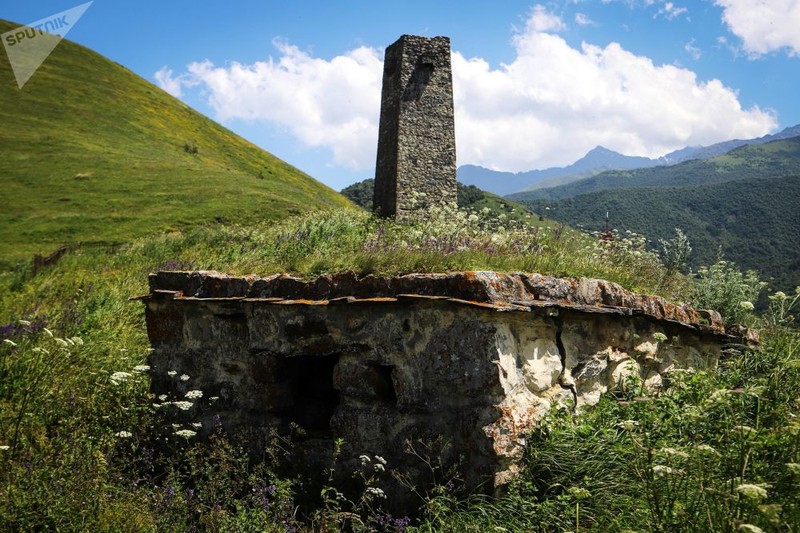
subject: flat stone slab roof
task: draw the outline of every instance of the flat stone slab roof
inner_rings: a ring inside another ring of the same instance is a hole
[[[150,294],[135,299],[239,300],[285,305],[333,305],[367,303],[411,303],[415,301],[440,299],[457,304],[471,305],[503,311],[529,311],[539,308],[554,307],[590,313],[642,315],[655,320],[677,323],[689,328],[716,335],[744,337],[751,342],[758,342],[755,332],[743,331],[741,327],[726,328],[717,311],[697,310],[685,303],[672,303],[658,296],[633,293],[612,282],[588,278],[559,278],[533,273],[503,273],[491,271],[472,271],[445,273],[415,274],[392,277],[368,275],[360,278],[353,272],[321,276],[313,280],[306,280],[286,274],[277,274],[265,277],[253,275],[231,276],[214,271],[162,271],[149,276]]]

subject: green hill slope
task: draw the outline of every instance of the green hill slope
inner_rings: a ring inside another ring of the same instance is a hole
[[[334,191],[207,118],[130,71],[88,49],[64,39],[23,88],[18,89],[6,54],[0,58],[0,205],[0,269],[35,253],[49,252],[63,244],[79,242],[123,242],[135,236],[206,222],[247,222],[259,219],[281,219],[288,214],[328,206],[344,206],[350,204]],[[17,26],[0,19],[0,33]]]
[[[591,230],[601,230],[607,211],[611,216],[611,225],[615,228],[643,233],[654,242],[672,237],[677,226],[687,233],[694,249],[690,262],[695,266],[713,263],[719,249],[742,268],[757,270],[764,278],[773,278],[775,289],[792,290],[800,283],[800,249],[797,245],[800,225],[800,172],[794,176],[743,179],[716,184],[681,187],[635,188],[602,191],[555,201],[542,200],[525,202],[529,207],[570,225],[580,225]]]
[[[693,185],[707,185],[748,178],[766,178],[777,177],[800,173],[800,136],[764,144],[743,146],[727,153],[707,160],[693,160],[670,166],[663,166],[623,171],[607,171],[588,178],[556,187],[518,193],[508,196],[513,200],[521,202],[537,200],[560,199],[607,190],[637,187],[669,187]]]

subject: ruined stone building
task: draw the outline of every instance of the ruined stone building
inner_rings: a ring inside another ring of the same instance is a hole
[[[588,279],[569,280],[537,275],[472,272],[360,278],[350,273],[304,281],[287,275],[231,277],[213,272],[161,272],[150,276],[150,291],[144,300],[148,333],[153,349],[150,359],[153,394],[167,398],[162,409],[172,410],[173,423],[202,423],[201,437],[219,424],[258,454],[270,445],[271,435],[295,436],[289,464],[300,465],[310,476],[334,465],[334,441],[343,439],[336,470],[348,477],[358,467],[360,455],[382,456],[392,468],[422,485],[431,482],[429,469],[408,447],[438,443],[434,452],[444,465],[456,466],[467,487],[490,492],[510,480],[522,455],[528,433],[554,403],[579,406],[595,404],[603,393],[641,383],[653,390],[673,368],[703,368],[715,365],[727,344],[741,341],[726,333],[716,312],[698,312],[685,305],[672,305],[658,297],[633,294],[612,283]],[[380,484],[399,506],[410,501],[411,492],[388,476]],[[203,393],[187,410],[170,407],[170,402],[183,401],[193,389]]]

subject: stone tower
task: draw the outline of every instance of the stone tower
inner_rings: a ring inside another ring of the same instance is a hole
[[[456,161],[450,44],[449,37],[426,38],[418,36],[404,35],[386,49],[385,56],[374,196],[374,207],[382,215],[404,220],[409,220],[432,204],[456,203]]]

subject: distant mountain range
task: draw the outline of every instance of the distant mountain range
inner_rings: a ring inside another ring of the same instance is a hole
[[[748,178],[765,178],[800,173],[800,136],[761,144],[757,143],[740,146],[721,155],[705,159],[693,159],[676,164],[626,170],[608,170],[589,177],[553,187],[520,192],[507,196],[516,201],[552,200],[568,198],[611,189],[666,187],[675,187],[714,184]]]
[[[590,230],[601,230],[605,222],[606,213],[610,213],[610,227],[621,231],[628,230],[645,235],[656,248],[659,239],[669,239],[677,226],[687,234],[694,250],[690,259],[693,268],[714,263],[719,252],[742,268],[756,270],[765,279],[771,280],[773,289],[792,291],[800,282],[800,248],[797,237],[800,226],[800,135],[779,140],[753,142],[710,158],[689,160],[670,166],[608,171],[557,187],[513,194],[508,197],[561,223]]]
[[[474,185],[481,189],[500,195],[507,195],[518,192],[535,190],[558,186],[591,177],[607,170],[629,170],[673,165],[690,160],[704,160],[726,153],[741,146],[759,144],[800,136],[800,124],[786,129],[778,133],[754,139],[725,141],[708,146],[685,147],[655,159],[643,157],[627,156],[600,146],[596,147],[576,162],[565,167],[559,167],[515,173],[496,171],[473,165],[464,165],[458,168],[458,180],[467,185]]]

